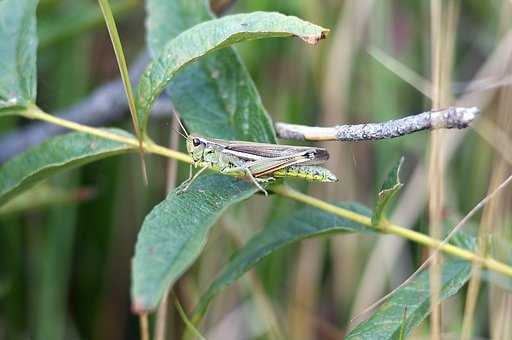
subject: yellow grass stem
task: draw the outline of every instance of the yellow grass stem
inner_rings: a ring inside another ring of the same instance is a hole
[[[77,123],[51,115],[43,111],[36,106],[32,106],[20,114],[29,119],[36,119],[44,121],[76,131],[87,133],[98,137],[119,142],[136,147],[140,146],[137,139],[119,135],[111,132]],[[142,145],[144,151],[176,159],[184,162],[191,163],[192,161],[189,155],[158,145],[149,140],[145,140]]]
[[[149,340],[150,338],[149,334],[148,315],[145,313],[139,315],[140,338],[142,340]]]
[[[498,261],[490,257],[481,257],[471,251],[449,244],[442,244],[441,240],[435,239],[429,236],[394,224],[386,220],[376,227],[371,224],[371,218],[334,205],[295,190],[287,186],[277,186],[271,191],[294,200],[320,209],[350,220],[389,234],[400,236],[430,248],[438,248],[445,253],[455,256],[468,261],[473,261],[493,271],[512,277],[512,267],[504,263]]]

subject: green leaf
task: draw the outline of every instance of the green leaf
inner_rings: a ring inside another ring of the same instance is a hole
[[[233,257],[224,267],[219,275],[202,296],[194,312],[193,320],[205,314],[209,302],[219,293],[234,282],[245,273],[257,264],[260,260],[287,245],[307,238],[343,232],[373,232],[373,230],[353,221],[342,218],[313,207],[304,207],[290,215],[276,220],[267,227],[250,239]],[[342,203],[337,206],[371,217],[371,210],[357,203]]]
[[[377,339],[381,340],[388,339],[398,339],[402,330],[406,336],[430,314],[430,304],[429,271],[425,270],[405,286],[396,291],[369,319],[363,322],[350,332],[345,339]],[[442,286],[440,296],[442,301],[457,293],[464,285],[470,277],[471,263],[450,258],[444,262],[442,270]],[[407,307],[407,313],[404,321],[404,308]]]
[[[401,188],[404,185],[400,182],[399,175],[400,169],[404,161],[404,157],[401,157],[400,159],[393,167],[389,172],[378,194],[376,206],[374,212],[372,216],[372,225],[378,227],[382,220],[386,218],[386,213],[389,206],[393,198]]]
[[[72,168],[101,159],[133,150],[133,147],[125,144],[93,136],[89,134],[79,132],[75,132],[59,136],[52,138],[37,146],[21,154],[4,164],[0,169],[0,205],[4,204],[8,200],[18,194],[31,187],[40,181],[47,178],[60,171]],[[109,129],[110,132],[125,136],[132,136],[128,133],[118,129]]]
[[[176,73],[184,66],[205,55],[238,42],[255,39],[274,37],[281,37],[295,35],[307,42],[313,44],[324,38],[328,30],[301,20],[297,18],[276,13],[255,12],[248,14],[239,14],[211,20],[197,25],[183,32],[158,49],[159,53],[157,58],[149,64],[139,82],[137,92],[137,108],[141,132],[145,133],[150,110],[155,100],[168,85]],[[233,116],[233,109],[228,108],[231,114],[231,126],[241,123],[240,128],[249,134],[250,127],[247,119],[237,120],[238,116]],[[219,86],[218,90],[221,96],[230,91],[236,91],[239,84],[235,83],[226,88]],[[202,114],[203,124],[210,124],[216,121],[216,117],[212,113],[206,117]],[[219,71],[213,72],[209,75],[214,80]],[[252,134],[256,136],[261,136],[261,131],[256,131]],[[251,112],[245,110],[245,116],[250,116]],[[150,20],[148,25],[151,31],[152,24]],[[195,92],[195,96],[203,95]],[[218,83],[217,85],[226,85]]]
[[[194,63],[189,65],[175,76],[168,87],[167,92],[171,98],[174,106],[191,131],[207,137],[214,137],[235,140],[247,140],[271,143],[277,143],[272,122],[262,104],[257,90],[251,78],[233,47],[228,47],[201,58]],[[181,32],[195,25],[213,18],[203,0],[177,0],[173,1],[147,0],[148,22],[148,44],[153,57],[157,57],[159,53],[164,47],[166,42],[175,37]]]
[[[132,267],[132,298],[133,310],[140,312],[154,309],[164,293],[185,271],[197,258],[205,245],[210,228],[226,208],[251,196],[257,189],[250,183],[227,176],[213,174],[200,177],[192,183],[188,191],[176,195],[176,190],[171,193],[147,215],[138,236]]]
[[[37,47],[36,14],[37,0],[4,0],[0,2],[0,115],[22,109],[30,103],[34,103],[36,96],[36,53]]]
[[[407,284],[393,293],[385,303],[381,305],[369,319],[361,323],[349,333],[346,339],[398,339],[402,332],[406,336],[430,314],[430,293],[429,270],[425,269]],[[445,300],[459,291],[470,278],[471,270],[471,263],[452,257],[445,257],[442,269],[442,279],[440,297],[441,301]],[[453,243],[457,246],[474,251],[477,241],[473,235],[459,232],[454,236]],[[407,313],[404,321],[404,310],[407,306]]]

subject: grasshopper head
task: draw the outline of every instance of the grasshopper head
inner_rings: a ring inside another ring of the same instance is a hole
[[[190,154],[194,161],[199,161],[202,159],[203,155],[204,148],[206,147],[206,143],[205,142],[201,137],[191,134],[187,139],[187,140],[186,144],[188,153]]]

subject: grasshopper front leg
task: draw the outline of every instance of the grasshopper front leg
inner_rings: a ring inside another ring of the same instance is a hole
[[[203,167],[194,175],[192,175],[193,171],[192,170],[192,165],[191,163],[189,170],[189,178],[183,182],[181,186],[177,190],[176,192],[178,195],[183,193],[187,191],[190,186],[195,179],[209,167]]]

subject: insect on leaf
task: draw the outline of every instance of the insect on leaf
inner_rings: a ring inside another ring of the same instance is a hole
[[[387,210],[395,195],[396,195],[403,185],[400,181],[399,175],[400,169],[403,163],[404,159],[402,156],[400,159],[393,167],[389,172],[385,180],[382,185],[380,190],[378,194],[376,206],[374,212],[372,216],[372,224],[377,228],[384,218],[386,218],[386,214]]]
[[[207,56],[202,55],[211,52],[220,45],[207,45],[213,50],[205,49],[200,37],[209,37],[210,31],[203,31],[205,27],[191,29],[195,34],[187,33],[187,39],[175,37],[181,32],[203,21],[211,19],[211,15],[202,0],[148,0],[148,42],[153,55],[156,59],[147,70],[145,84],[139,84],[139,91],[154,91],[150,89],[150,83],[159,85],[158,93],[167,86],[175,71],[189,61],[192,52],[202,57],[179,73],[172,81],[170,91],[174,105],[190,129],[194,132],[221,138],[248,140],[270,143],[276,143],[272,122],[263,107],[257,91],[251,79],[234,50],[228,47]],[[207,239],[209,229],[227,207],[254,194],[257,189],[252,184],[226,176],[212,175],[198,178],[184,195],[175,196],[173,192],[147,216],[139,233],[132,269],[132,302],[134,310],[141,312],[155,308],[164,291],[177,280],[199,255]],[[182,50],[191,47],[183,56],[189,56],[179,64],[174,59],[158,60],[161,50],[170,49],[173,57]],[[238,22],[231,19],[218,19],[225,23],[216,27],[218,21],[210,21],[206,27],[216,26],[212,30],[216,32],[213,36],[218,38],[218,30],[228,23]],[[157,65],[174,65],[178,68],[166,69]],[[242,26],[243,21],[238,21],[239,27],[246,29],[252,26]],[[260,37],[258,33],[250,33],[249,37]],[[167,46],[177,46],[176,50]]]

